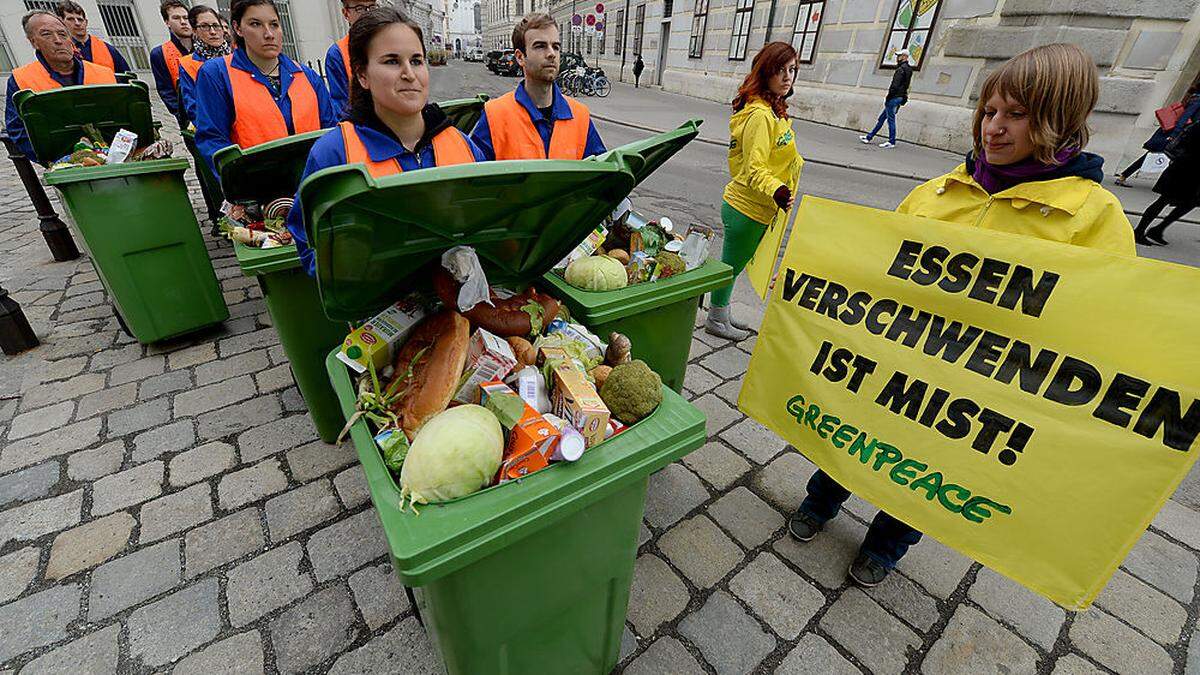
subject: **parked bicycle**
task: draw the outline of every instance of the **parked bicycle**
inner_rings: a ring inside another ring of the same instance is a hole
[[[611,83],[604,74],[602,69],[583,66],[578,67],[562,72],[558,79],[559,86],[566,94],[574,96],[592,96],[607,97],[611,91]]]

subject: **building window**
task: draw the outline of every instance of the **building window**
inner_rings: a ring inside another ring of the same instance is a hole
[[[108,33],[109,40],[122,54],[135,70],[146,70],[150,69],[148,47],[138,25],[134,8],[130,0],[102,0],[97,4],[104,25]]]
[[[25,0],[24,4],[27,11],[42,10],[54,13],[57,4],[57,0]]]
[[[745,60],[751,25],[754,0],[737,0],[730,43],[728,56],[730,60]]]
[[[799,63],[809,64],[813,63],[825,4],[824,0],[802,0],[799,6],[793,31],[792,46],[797,50]]]
[[[880,62],[880,68],[896,68],[897,62],[895,54],[900,49],[907,48],[911,54],[909,62],[918,71],[928,50],[928,43],[934,27],[941,4],[940,0],[899,0],[896,8]]]
[[[17,64],[15,63],[5,34],[0,29],[0,72],[11,72]]]
[[[524,11],[524,0],[516,0],[516,16],[523,16],[525,12]]]
[[[708,0],[695,0],[692,25],[689,43],[689,58],[700,58],[703,54],[704,41],[707,24]]]
[[[633,40],[633,53],[635,56],[641,54],[642,50],[646,6],[643,4],[636,7],[635,18],[635,22]]]
[[[670,18],[673,14],[673,0],[665,0],[663,10],[663,18]]]
[[[586,42],[586,49],[588,56],[592,55],[593,51],[593,38],[592,34],[588,34]]]
[[[617,10],[616,29],[614,35],[613,55],[618,56],[622,54],[624,46],[625,32],[625,10]]]
[[[606,41],[607,31],[605,30],[599,32],[598,41],[599,39],[599,54],[604,55],[606,51]]]

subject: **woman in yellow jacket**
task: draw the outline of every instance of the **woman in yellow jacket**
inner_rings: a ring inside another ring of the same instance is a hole
[[[753,256],[769,225],[781,210],[785,212],[792,206],[802,160],[796,148],[786,100],[791,93],[798,55],[788,43],[772,42],[764,46],[753,59],[752,67],[732,103],[734,113],[730,121],[729,166],[732,180],[725,187],[721,212],[724,229],[722,260],[733,267],[735,280]],[[748,337],[745,324],[733,321],[729,306],[733,283],[726,287],[713,291],[710,296],[710,309],[705,328],[709,334],[736,341]]]
[[[898,212],[1136,256],[1132,228],[1117,198],[1100,186],[1103,159],[1082,151],[1089,139],[1086,121],[1099,96],[1096,66],[1087,54],[1074,45],[1052,44],[1032,49],[1013,58],[985,79],[973,123],[974,150],[957,169],[915,188],[898,207]],[[879,584],[922,534],[890,515],[878,512],[848,573],[854,582],[867,587]],[[810,479],[805,500],[789,522],[790,535],[801,541],[810,541],[837,512],[850,493],[819,469]]]

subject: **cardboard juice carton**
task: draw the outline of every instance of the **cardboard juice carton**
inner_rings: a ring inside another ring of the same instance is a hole
[[[494,413],[509,433],[497,482],[519,478],[547,467],[561,437],[559,430],[519,397],[512,389],[499,380],[481,384],[480,403]]]
[[[368,369],[368,362],[372,362],[377,372],[389,365],[395,348],[400,345],[411,331],[426,315],[425,308],[416,303],[406,299],[395,303],[350,333],[344,341],[337,358],[358,373],[365,373]]]
[[[597,392],[593,384],[588,381],[583,373],[569,366],[560,366],[554,369],[555,386],[553,392],[551,404],[553,414],[562,418],[584,436],[588,449],[604,441],[608,427],[610,412]]]
[[[518,361],[508,342],[481,328],[471,336],[469,345],[465,371],[459,383],[459,388],[453,400],[463,403],[480,403],[480,386],[489,381],[503,379],[517,366]]]

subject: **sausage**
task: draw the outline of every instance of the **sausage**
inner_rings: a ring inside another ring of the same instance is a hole
[[[522,308],[531,300],[538,302],[543,308],[543,326],[548,325],[557,315],[560,309],[560,304],[557,300],[530,287],[523,292],[510,298],[500,298],[492,291],[491,296],[492,306],[482,302],[464,314],[472,324],[502,338],[517,336],[523,337],[531,335],[532,331],[530,316]],[[434,285],[437,296],[448,307],[453,308],[457,307],[457,297],[460,285],[444,268],[438,267],[434,275]]]

